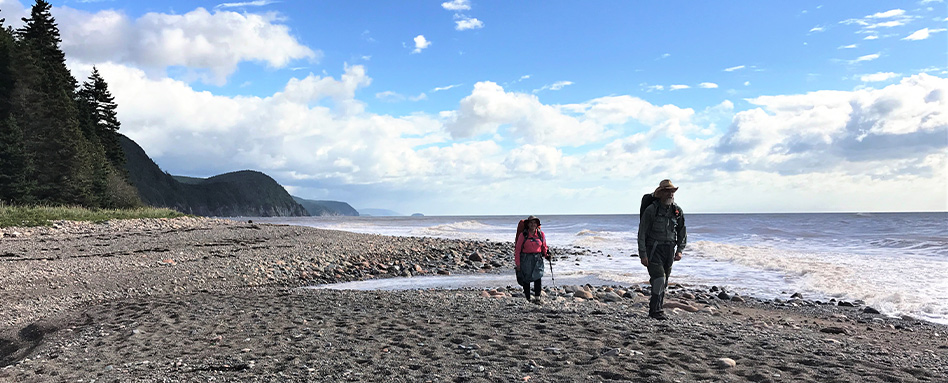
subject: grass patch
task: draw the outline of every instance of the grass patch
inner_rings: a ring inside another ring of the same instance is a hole
[[[100,222],[115,219],[158,218],[172,218],[185,216],[186,215],[171,209],[149,207],[129,209],[93,209],[75,206],[13,206],[0,203],[0,227],[21,226],[50,226],[52,221],[63,220]]]

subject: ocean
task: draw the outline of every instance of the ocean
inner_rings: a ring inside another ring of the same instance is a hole
[[[889,315],[907,315],[948,325],[948,213],[936,213],[824,213],[802,214],[690,214],[686,216],[689,242],[682,261],[675,263],[670,281],[690,285],[719,286],[743,295],[786,299],[798,291],[807,299],[860,301]],[[551,246],[590,249],[590,254],[559,261],[554,264],[555,276],[561,284],[580,277],[590,277],[610,283],[629,285],[647,283],[647,273],[636,258],[638,215],[541,215],[542,228]],[[301,217],[251,218],[256,222],[280,223],[354,232],[399,236],[422,236],[458,239],[512,241],[520,216],[425,216],[421,217]],[[436,285],[437,277],[415,278],[361,284],[362,288],[416,288]],[[499,278],[495,276],[466,276],[459,278],[444,277],[450,285],[478,285],[478,278]]]

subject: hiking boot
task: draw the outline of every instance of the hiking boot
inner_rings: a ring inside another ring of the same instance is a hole
[[[540,296],[536,296],[532,302],[538,305],[542,305],[543,303],[543,301],[541,297]]]
[[[657,312],[659,313],[650,314],[649,317],[653,319],[660,320],[666,320],[669,318],[662,312]]]

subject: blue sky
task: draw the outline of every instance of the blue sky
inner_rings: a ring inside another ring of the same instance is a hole
[[[667,177],[681,186],[677,200],[691,212],[889,211],[948,211],[948,5],[944,1],[720,2],[523,2],[495,1],[409,2],[355,1],[52,1],[70,67],[79,79],[97,65],[118,100],[122,132],[138,142],[162,168],[174,174],[204,177],[241,169],[263,170],[300,198],[343,200],[358,208],[373,207],[428,214],[635,213],[639,197]],[[32,3],[0,0],[0,15],[14,25]],[[905,189],[925,185],[906,199]]]

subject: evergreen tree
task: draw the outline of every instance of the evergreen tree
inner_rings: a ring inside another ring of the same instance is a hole
[[[102,146],[109,163],[117,170],[124,170],[125,156],[119,143],[119,138],[117,133],[120,128],[120,123],[117,117],[116,104],[113,97],[108,89],[108,85],[98,72],[97,68],[93,67],[93,71],[88,80],[84,82],[79,92],[80,99],[87,119],[84,124],[95,139],[90,137],[90,141],[98,141]]]
[[[13,204],[27,204],[34,203],[33,194],[35,183],[31,178],[32,168],[30,158],[22,145],[23,135],[12,115],[7,118],[0,121],[0,201]]]
[[[12,30],[3,26],[5,19],[0,18],[0,201],[17,204],[31,203],[33,189],[31,179],[32,168],[30,164],[30,159],[24,147],[23,133],[12,116],[12,96],[16,81],[12,65],[15,43]]]
[[[17,80],[13,92],[13,114],[23,132],[25,147],[34,157],[35,196],[39,202],[55,204],[75,204],[91,206],[98,205],[96,197],[91,194],[92,186],[95,180],[95,169],[90,152],[92,145],[83,135],[80,129],[77,108],[76,81],[65,66],[65,56],[58,46],[61,41],[58,29],[50,12],[51,5],[43,0],[37,0],[31,11],[30,17],[23,19],[25,25],[17,30],[18,48],[14,55]]]

